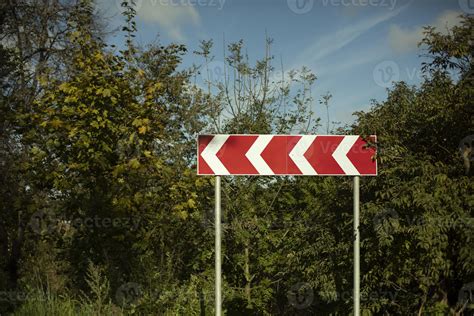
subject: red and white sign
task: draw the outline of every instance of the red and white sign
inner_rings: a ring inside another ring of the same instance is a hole
[[[376,150],[373,146],[368,146],[367,142],[360,136],[312,135],[199,135],[198,140],[198,165],[197,169],[198,175],[337,175],[356,176],[360,175],[373,176],[377,175],[377,163],[375,157]],[[375,136],[370,137],[375,143]]]

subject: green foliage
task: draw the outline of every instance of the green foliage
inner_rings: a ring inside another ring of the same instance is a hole
[[[49,288],[45,291],[39,291],[35,290],[29,293],[26,301],[19,309],[14,312],[14,315],[92,315],[123,315],[123,310],[110,302],[107,298],[109,293],[109,284],[107,280],[102,274],[102,269],[90,263],[88,269],[86,277],[86,283],[88,283],[90,296],[84,294],[80,300],[76,300],[68,295],[64,293],[60,295],[49,292]]]
[[[373,291],[382,288],[398,293],[397,301],[404,302],[404,313],[445,313],[463,310],[457,303],[460,286],[469,283],[473,276],[473,204],[472,193],[474,188],[471,176],[466,176],[460,152],[462,138],[473,134],[472,107],[466,94],[472,91],[472,81],[467,80],[472,72],[472,52],[463,48],[470,40],[472,18],[466,18],[460,27],[453,28],[453,34],[445,36],[428,29],[424,43],[429,45],[428,51],[435,59],[424,68],[433,70],[420,88],[410,87],[400,82],[389,94],[387,101],[377,104],[368,113],[360,113],[355,132],[363,134],[378,133],[380,177],[367,182],[367,188],[374,196],[366,206],[364,221],[368,230],[377,216],[385,217],[391,222],[378,227],[375,235],[369,235],[364,242],[367,253],[366,284]],[[456,71],[461,79],[456,83],[449,77],[447,67]],[[400,303],[386,308],[391,312],[400,311]],[[393,214],[387,218],[387,209]]]

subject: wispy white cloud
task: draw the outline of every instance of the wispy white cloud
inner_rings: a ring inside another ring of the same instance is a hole
[[[334,33],[328,34],[320,38],[310,46],[303,51],[297,59],[301,64],[312,64],[333,53],[344,47],[368,31],[380,24],[398,15],[408,7],[411,3],[411,2],[394,10],[388,11],[387,13],[370,18],[351,25],[340,30]]]
[[[149,24],[158,26],[156,31],[168,35],[171,39],[179,41],[186,41],[184,31],[186,27],[200,28],[201,24],[201,17],[193,1],[183,2],[167,0],[133,0],[135,9],[137,13],[138,20]],[[96,4],[98,9],[107,15],[121,13],[125,9],[120,5],[124,0],[96,0]],[[132,0],[125,0],[131,4]]]
[[[331,63],[330,64],[321,62],[316,63],[314,67],[315,72],[318,77],[326,77],[331,76],[352,70],[352,69],[372,62],[378,59],[386,53],[386,48],[383,46],[378,46],[374,49],[371,49],[367,52],[353,53],[351,57],[347,59],[335,64]]]
[[[162,1],[145,0],[137,13],[139,19],[149,23],[155,23],[162,27],[171,38],[175,40],[182,41],[186,40],[183,31],[184,27],[189,26],[201,26],[201,19],[198,11],[194,6],[186,5],[180,5],[166,4]]]
[[[417,49],[417,45],[423,38],[423,26],[417,26],[409,28],[404,28],[397,25],[391,25],[389,32],[389,38],[392,49],[398,53],[406,53]],[[436,27],[437,30],[443,34],[447,33],[449,28],[459,24],[461,20],[459,16],[462,12],[458,11],[449,10],[444,12],[434,21],[429,25]]]

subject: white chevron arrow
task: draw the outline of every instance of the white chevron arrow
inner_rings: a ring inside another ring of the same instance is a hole
[[[289,155],[296,165],[304,175],[317,175],[317,173],[308,161],[304,156],[304,155],[308,149],[314,141],[317,136],[315,135],[305,135],[301,137],[301,138],[290,153]]]
[[[261,155],[263,151],[271,141],[273,137],[272,135],[260,135],[255,141],[249,149],[245,155],[255,168],[260,175],[274,175],[274,173],[262,157]]]
[[[333,157],[343,170],[346,175],[361,175],[358,171],[349,159],[348,160],[347,154],[354,144],[358,140],[359,136],[345,136],[343,140],[332,154]]]
[[[216,155],[217,153],[222,147],[229,137],[229,135],[215,135],[209,143],[202,152],[201,155],[205,162],[206,162],[216,175],[229,175],[229,172]]]

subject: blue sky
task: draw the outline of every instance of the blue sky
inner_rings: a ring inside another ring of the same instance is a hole
[[[312,70],[318,78],[312,92],[316,99],[328,91],[333,95],[330,108],[331,120],[348,123],[353,120],[352,112],[360,110],[367,110],[370,106],[370,99],[384,100],[386,96],[386,88],[390,86],[393,80],[403,80],[410,84],[419,84],[420,78],[421,50],[416,46],[422,35],[422,26],[433,25],[442,30],[459,23],[459,14],[474,13],[474,0],[137,0],[138,31],[137,41],[143,45],[157,40],[158,35],[162,43],[179,42],[187,45],[189,52],[197,49],[200,40],[213,39],[215,44],[214,52],[217,68],[222,60],[224,37],[226,43],[243,39],[250,57],[254,59],[264,56],[265,34],[274,39],[272,50],[277,66],[282,59],[285,71],[305,66]],[[99,9],[111,18],[111,29],[120,20],[118,0],[99,0]],[[184,64],[202,63],[201,59],[190,53],[184,58]],[[109,41],[118,43],[123,40],[117,33]]]

